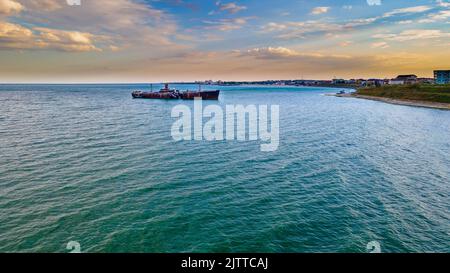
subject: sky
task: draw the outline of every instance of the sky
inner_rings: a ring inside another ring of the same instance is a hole
[[[416,74],[422,77],[433,77],[433,69],[450,69],[450,0],[222,0],[218,1],[200,0],[79,0],[81,5],[74,5],[77,0],[0,0],[0,83],[139,83],[172,81],[223,80],[311,79],[352,78],[391,78],[401,74]]]

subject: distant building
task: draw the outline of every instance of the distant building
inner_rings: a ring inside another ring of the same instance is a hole
[[[435,72],[434,70],[434,75],[435,83],[438,84],[450,84],[450,70],[436,70]]]
[[[382,79],[369,79],[366,81],[366,85],[369,86],[380,86],[384,85],[384,80]]]
[[[389,85],[404,85],[405,83],[405,81],[403,80],[392,79],[389,81]]]
[[[396,78],[389,81],[390,86],[391,85],[397,85],[410,84],[414,84],[418,82],[418,77],[415,75],[400,75]]]
[[[433,78],[418,78],[418,82],[422,84],[433,84],[435,83],[435,79]]]
[[[347,82],[343,79],[334,79],[332,80],[333,84],[344,84]]]

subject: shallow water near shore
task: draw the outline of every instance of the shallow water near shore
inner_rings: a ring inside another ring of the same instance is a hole
[[[450,111],[394,105],[373,101],[322,96],[337,90],[322,88],[265,87],[213,87],[222,89],[220,101],[205,104],[280,105],[280,148],[275,152],[260,152],[260,142],[219,141],[175,142],[171,136],[171,109],[182,102],[192,107],[192,102],[148,100],[133,100],[130,95],[133,90],[149,88],[143,85],[0,85],[0,252],[68,252],[65,247],[69,241],[79,241],[83,252],[366,252],[367,242],[379,241],[383,252],[450,252]],[[196,86],[174,86],[180,89],[196,89]]]

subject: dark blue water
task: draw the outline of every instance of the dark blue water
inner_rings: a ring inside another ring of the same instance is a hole
[[[132,100],[130,92],[145,86],[121,85],[2,85],[0,92],[0,252],[67,252],[66,246],[69,241],[79,241],[83,252],[365,252],[368,241],[379,241],[383,252],[450,252],[450,111],[446,111],[393,105],[370,101],[322,96],[337,91],[328,89],[265,87],[224,87],[219,104],[275,104],[280,105],[280,148],[275,152],[265,153],[260,151],[260,142],[219,141],[174,142],[170,130],[174,120],[169,114],[178,101]]]

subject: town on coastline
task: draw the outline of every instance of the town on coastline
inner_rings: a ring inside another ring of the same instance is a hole
[[[415,75],[399,75],[397,78],[388,80],[379,80],[367,81],[359,86],[355,86],[356,91],[348,94],[345,91],[335,94],[339,97],[349,97],[373,100],[394,104],[421,107],[432,108],[444,110],[450,110],[450,70],[435,70],[433,79],[423,78],[419,78]]]
[[[450,70],[434,70],[434,78],[422,78],[412,74],[408,75],[400,75],[395,78],[389,79],[350,79],[348,80],[335,78],[331,80],[278,80],[254,81],[215,81],[211,80],[194,82],[196,83],[194,84],[228,86],[243,85],[266,85],[289,86],[302,86],[331,87],[354,88],[369,87],[373,86],[396,85],[430,84],[450,84]]]

